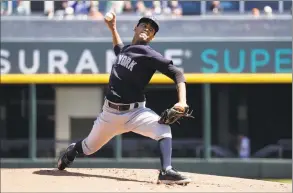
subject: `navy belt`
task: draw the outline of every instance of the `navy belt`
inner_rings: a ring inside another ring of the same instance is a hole
[[[119,104],[110,103],[112,102],[108,101],[108,106],[119,111],[125,111],[130,110],[130,106],[132,105],[127,104],[117,105]],[[137,103],[134,103],[134,108],[138,108],[139,107],[139,103],[135,102]]]

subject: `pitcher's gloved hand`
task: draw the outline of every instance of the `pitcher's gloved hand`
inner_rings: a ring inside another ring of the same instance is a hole
[[[171,108],[167,109],[163,111],[159,120],[158,123],[163,124],[171,125],[172,124],[176,122],[180,125],[179,120],[183,118],[195,118],[191,115],[193,111],[189,112],[189,107],[181,108],[179,108],[175,106],[174,106]]]

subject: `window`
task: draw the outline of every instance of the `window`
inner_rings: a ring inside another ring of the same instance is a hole
[[[278,1],[245,1],[245,11],[246,11],[250,12],[253,8],[257,8],[261,11],[263,11],[263,10],[265,6],[269,6],[271,7],[273,11],[278,11],[279,3]]]
[[[44,13],[44,1],[31,1],[31,12],[34,13],[42,13],[40,14]]]
[[[221,0],[220,5],[223,10],[223,12],[231,11],[236,12],[234,11],[238,12],[239,10],[239,3],[240,5],[239,1],[222,1]],[[207,3],[206,7],[207,11],[210,11],[210,6],[211,6],[213,1],[207,1]]]
[[[283,1],[283,6],[284,4],[283,8],[284,6],[284,11],[290,11],[292,7],[292,1]]]
[[[179,2],[182,7],[183,11],[183,15],[199,15],[201,10],[201,2],[199,1],[179,1]]]

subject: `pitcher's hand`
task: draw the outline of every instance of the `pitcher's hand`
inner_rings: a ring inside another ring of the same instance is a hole
[[[111,11],[111,12],[113,15],[113,19],[109,21],[104,18],[104,20],[106,24],[110,30],[111,32],[116,30],[116,16],[115,12]]]
[[[177,102],[179,103],[177,103],[173,106],[174,108],[179,110],[183,112],[184,112],[187,107],[190,107],[185,103]]]

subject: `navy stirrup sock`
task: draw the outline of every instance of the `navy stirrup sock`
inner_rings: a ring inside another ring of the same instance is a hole
[[[161,165],[162,169],[167,170],[167,169],[171,169],[171,164],[172,148],[172,139],[170,138],[164,138],[160,140],[159,139],[160,156]]]
[[[83,154],[82,145],[82,141],[84,140],[79,140],[81,141],[78,141],[75,145],[73,149],[67,152],[67,157],[69,161],[73,161],[78,154]]]

